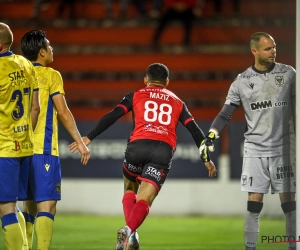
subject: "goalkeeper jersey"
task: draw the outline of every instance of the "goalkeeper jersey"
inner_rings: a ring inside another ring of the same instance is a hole
[[[39,93],[40,97],[40,113],[38,121],[34,132],[35,148],[34,150],[35,154],[45,154],[50,155],[57,156],[59,155],[58,144],[58,127],[57,114],[52,97],[58,94],[65,94],[63,87],[63,83],[61,75],[59,72],[49,67],[44,67],[39,64],[34,64],[37,74],[37,78],[39,83],[40,89]]]
[[[296,73],[293,67],[278,63],[274,63],[272,68],[267,71],[262,72],[257,70],[253,66],[249,68],[237,77],[230,87],[225,104],[243,105],[245,116],[247,122],[247,126],[245,134],[244,151],[244,157],[270,157],[288,154],[295,154],[295,123],[294,119],[295,101],[295,83]]]
[[[21,157],[33,155],[34,146],[33,137],[31,114],[33,91],[38,91],[38,82],[37,82],[34,68],[31,62],[26,59],[22,56],[13,54],[12,52],[7,52],[0,55],[0,63],[1,67],[0,74],[0,157]]]

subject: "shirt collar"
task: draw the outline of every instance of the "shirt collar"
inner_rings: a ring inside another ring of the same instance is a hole
[[[11,51],[10,51],[0,54],[0,57],[9,56],[13,55],[13,52]]]
[[[270,72],[274,69],[275,65],[275,63],[273,63],[271,67],[268,69],[264,71],[261,71],[255,68],[253,63],[252,68],[255,72],[256,72],[260,74],[265,74]]]
[[[34,66],[44,66],[42,64],[38,63],[33,63]]]

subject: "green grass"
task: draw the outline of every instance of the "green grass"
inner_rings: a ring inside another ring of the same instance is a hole
[[[141,246],[141,250],[200,250],[204,249],[209,250],[240,250],[244,249],[243,236],[243,217],[210,217],[202,216],[180,217],[157,217],[150,214],[138,231],[140,236]],[[82,215],[64,215],[58,214],[55,218],[53,239],[52,239],[51,250],[92,250],[96,249],[101,250],[113,250],[116,242],[116,231],[125,224],[122,217]],[[285,223],[283,219],[267,219],[261,218],[260,222],[261,227],[257,250],[278,250],[287,249],[286,243],[280,244],[267,244],[261,242],[261,236],[281,236],[285,235]],[[3,235],[0,233],[0,249],[5,249],[3,241]]]

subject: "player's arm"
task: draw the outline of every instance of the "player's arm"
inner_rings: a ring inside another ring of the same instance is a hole
[[[216,117],[211,125],[210,129],[205,139],[204,144],[208,147],[209,151],[213,152],[214,150],[214,143],[213,145],[214,140],[218,138],[220,133],[228,123],[236,109],[239,106],[233,103],[229,103],[231,104],[225,104],[220,112]]]
[[[94,139],[108,128],[115,123],[118,119],[124,115],[125,115],[125,111],[122,107],[118,106],[113,109],[113,110],[102,117],[97,124],[89,133],[86,137],[85,142],[89,143],[87,145]]]
[[[82,140],[81,136],[78,130],[73,116],[67,105],[64,95],[60,94],[53,95],[52,99],[53,101],[58,114],[58,117],[61,122],[71,136],[77,144],[78,150],[80,151],[81,155],[81,164],[86,165],[90,157],[90,152]]]
[[[201,144],[204,140],[205,137],[204,134],[197,124],[194,120],[194,119],[189,112],[185,104],[183,104],[183,108],[180,116],[180,120],[184,126],[188,129],[192,136],[195,142],[199,150],[201,145]],[[204,163],[209,172],[209,177],[215,177],[217,171],[214,164],[210,159],[208,151],[204,153],[200,153],[200,157],[201,159]]]
[[[94,128],[90,131],[88,135],[82,138],[83,142],[87,145],[89,145],[93,139],[94,139],[112,125],[120,118],[131,110],[132,106],[132,104],[133,92],[127,94],[117,106],[111,111],[102,117],[98,122]],[[77,151],[77,146],[75,141],[74,143],[73,143],[69,145],[69,149],[72,153]]]
[[[31,110],[32,127],[33,129],[34,130],[37,124],[38,118],[40,111],[39,93],[38,89],[36,90],[34,90],[33,95]]]

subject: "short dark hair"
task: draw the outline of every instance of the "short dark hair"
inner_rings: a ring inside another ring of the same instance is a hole
[[[28,60],[33,61],[37,60],[39,52],[42,48],[47,50],[47,45],[46,34],[44,31],[40,30],[32,30],[28,32],[22,37],[21,44],[21,49],[23,54]]]
[[[250,49],[254,48],[252,47],[257,47],[257,45],[259,42],[261,38],[261,37],[265,37],[271,39],[273,39],[272,36],[265,32],[258,32],[254,33],[251,37],[250,42]]]
[[[164,85],[169,78],[169,71],[167,67],[163,64],[159,63],[154,63],[150,65],[149,65],[147,69],[146,74],[147,79],[164,83]]]

